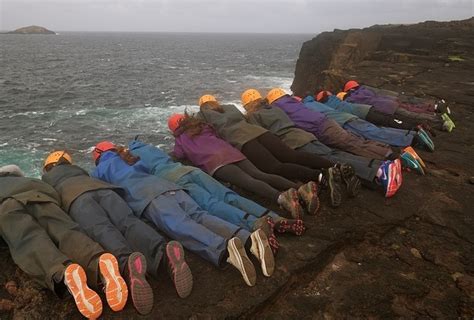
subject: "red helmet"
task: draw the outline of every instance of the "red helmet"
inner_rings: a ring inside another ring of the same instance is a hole
[[[96,145],[92,153],[94,161],[95,161],[96,165],[97,165],[99,159],[102,153],[111,150],[116,150],[116,147],[112,142],[108,141],[102,141]]]
[[[169,129],[173,132],[179,127],[179,124],[182,119],[184,119],[185,115],[183,114],[177,114],[175,113],[170,116],[168,120],[168,125]]]
[[[352,89],[354,89],[358,87],[359,87],[359,85],[356,81],[352,80],[351,80],[347,82],[344,87],[344,91],[346,92]]]
[[[325,101],[326,100],[328,96],[332,95],[333,94],[329,91],[320,91],[316,96],[316,100],[319,102]]]

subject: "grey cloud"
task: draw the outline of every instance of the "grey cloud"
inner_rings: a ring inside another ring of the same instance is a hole
[[[31,24],[37,24],[59,31],[143,31],[214,32],[263,32],[286,33],[315,33],[336,28],[365,27],[373,24],[396,23],[410,23],[427,20],[447,20],[467,18],[474,15],[474,0],[395,0],[391,1],[373,0],[245,0],[88,0],[0,0],[0,29],[7,30]]]

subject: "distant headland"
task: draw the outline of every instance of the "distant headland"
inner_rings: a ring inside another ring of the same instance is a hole
[[[53,31],[52,31],[40,26],[26,26],[28,27],[24,27],[14,30],[15,31],[6,32],[6,34],[57,34]]]

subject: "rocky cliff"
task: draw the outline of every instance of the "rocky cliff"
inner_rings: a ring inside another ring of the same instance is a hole
[[[103,318],[150,319],[376,319],[472,319],[474,314],[474,186],[471,179],[474,175],[474,91],[474,44],[472,20],[444,23],[429,22],[411,26],[393,26],[324,33],[303,45],[298,63],[293,89],[298,94],[324,87],[335,91],[350,77],[385,88],[446,97],[451,107],[456,127],[452,133],[439,132],[435,138],[436,149],[434,153],[419,151],[428,166],[427,176],[404,171],[402,188],[393,198],[385,199],[379,190],[363,189],[357,198],[345,198],[341,207],[335,209],[328,206],[327,195],[322,194],[322,206],[318,216],[305,216],[307,230],[302,237],[279,235],[281,247],[276,260],[276,271],[270,279],[258,272],[257,286],[251,288],[246,286],[235,269],[220,270],[187,251],[187,259],[194,275],[194,290],[188,298],[179,300],[166,272],[165,262],[157,279],[151,279],[155,300],[153,313],[140,317],[129,303],[123,312],[114,314],[105,306]],[[18,293],[0,288],[0,319],[81,319],[71,298],[60,301],[51,291],[39,290],[26,274],[15,266],[7,247],[0,247],[0,284],[14,279],[19,285]],[[282,211],[262,199],[254,199],[276,211]]]
[[[299,96],[307,91],[325,89],[338,92],[348,79],[356,79],[374,86],[406,91],[422,95],[429,95],[454,99],[459,102],[468,101],[474,94],[474,18],[462,21],[442,22],[427,21],[421,24],[376,26],[364,29],[338,30],[323,33],[303,44],[296,67],[292,91]],[[452,82],[458,84],[453,87]]]
[[[52,31],[40,26],[29,26],[27,27],[23,27],[10,32],[7,32],[7,34],[57,34],[53,31]]]

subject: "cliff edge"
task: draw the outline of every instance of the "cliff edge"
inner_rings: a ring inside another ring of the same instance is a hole
[[[426,176],[404,171],[402,188],[393,198],[385,199],[381,191],[364,189],[356,198],[345,198],[340,208],[332,209],[323,193],[318,216],[305,216],[306,232],[302,237],[287,235],[278,236],[281,246],[277,256],[275,273],[268,279],[259,270],[256,287],[247,287],[234,268],[219,269],[187,251],[186,256],[194,276],[194,290],[187,299],[179,299],[169,279],[164,262],[158,279],[150,279],[155,301],[153,312],[145,316],[138,315],[129,302],[121,313],[113,313],[105,305],[103,318],[144,319],[353,319],[472,319],[474,315],[474,161],[474,36],[473,19],[463,21],[443,23],[430,22],[409,26],[378,26],[361,30],[327,32],[304,44],[298,62],[292,90],[298,94],[323,88],[337,91],[347,79],[352,78],[376,86],[424,95],[431,95],[448,99],[456,126],[452,133],[439,132],[435,138],[436,149],[434,153],[418,151],[428,167]],[[51,291],[38,289],[25,273],[16,267],[6,246],[0,247],[0,319],[82,319],[71,298],[60,300]],[[12,279],[19,285],[18,293],[11,294],[2,286]],[[247,194],[251,198],[276,211],[282,211],[263,200]],[[258,271],[258,263],[252,258]]]
[[[324,89],[338,92],[347,80],[354,79],[379,87],[408,91],[422,96],[427,95],[455,99],[459,102],[468,101],[474,94],[474,76],[474,18],[461,21],[441,22],[430,21],[411,25],[399,25],[373,26],[365,29],[337,30],[322,33],[303,44],[297,61],[294,81],[291,88],[295,94],[301,95],[308,91]],[[452,81],[457,83],[456,87],[451,86]]]

